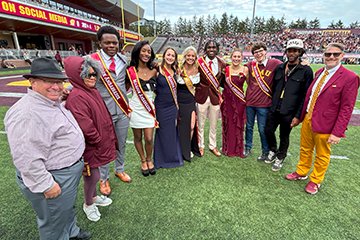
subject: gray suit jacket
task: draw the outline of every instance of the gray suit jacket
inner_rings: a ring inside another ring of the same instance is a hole
[[[109,111],[112,116],[124,114],[112,97],[101,80],[96,82],[96,87],[100,93]],[[129,102],[127,96],[126,91],[125,82],[127,63],[126,57],[123,55],[118,53],[118,55],[123,62],[125,63],[122,68],[118,75],[115,75],[115,73],[111,72],[111,74],[119,88],[125,98],[127,102]]]

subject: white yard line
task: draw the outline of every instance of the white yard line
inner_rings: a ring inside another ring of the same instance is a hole
[[[330,158],[333,159],[345,160],[349,160],[350,159],[346,156],[341,156],[331,155]]]
[[[12,76],[8,76],[0,77],[0,80],[5,79],[16,78],[20,78],[21,77],[22,79],[23,75],[10,75]]]
[[[0,97],[11,97],[20,98],[24,96],[25,94],[26,96],[26,93],[22,93],[6,92],[0,92]]]

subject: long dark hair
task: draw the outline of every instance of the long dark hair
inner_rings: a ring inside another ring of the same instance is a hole
[[[163,54],[163,58],[161,63],[161,67],[163,67],[165,64],[165,55],[168,50],[173,50],[175,54],[175,60],[173,64],[171,64],[172,71],[173,70],[176,74],[178,67],[178,55],[174,48],[170,47],[167,47],[164,52]]]
[[[148,45],[150,46],[151,50],[151,55],[150,59],[146,64],[146,66],[150,69],[152,69],[152,62],[153,62],[155,58],[155,54],[152,48],[147,40],[143,41],[137,42],[133,49],[131,53],[131,57],[130,66],[135,66],[136,69],[138,69],[140,58],[140,53],[143,46]]]

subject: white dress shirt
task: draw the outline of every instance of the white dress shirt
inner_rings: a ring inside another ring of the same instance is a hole
[[[219,66],[218,65],[218,60],[216,56],[215,58],[211,60],[212,62],[211,68],[214,75],[216,76],[218,73]],[[208,65],[209,65],[210,60],[206,55],[205,60]]]
[[[114,57],[116,67],[115,71],[117,76],[120,72],[122,68],[123,69],[124,64],[126,64],[120,57],[117,53]],[[104,52],[102,48],[100,51],[101,55],[102,56],[107,67],[108,69],[110,65],[112,61],[111,62],[111,57]]]

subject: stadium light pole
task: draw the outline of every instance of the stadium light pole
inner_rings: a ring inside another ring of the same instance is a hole
[[[253,11],[252,20],[251,27],[250,38],[252,42],[253,39],[254,25],[255,11],[256,4],[256,0],[254,0]]]
[[[153,0],[153,14],[154,20],[153,24],[154,32],[154,37],[156,37],[156,25],[155,10],[155,0]]]

